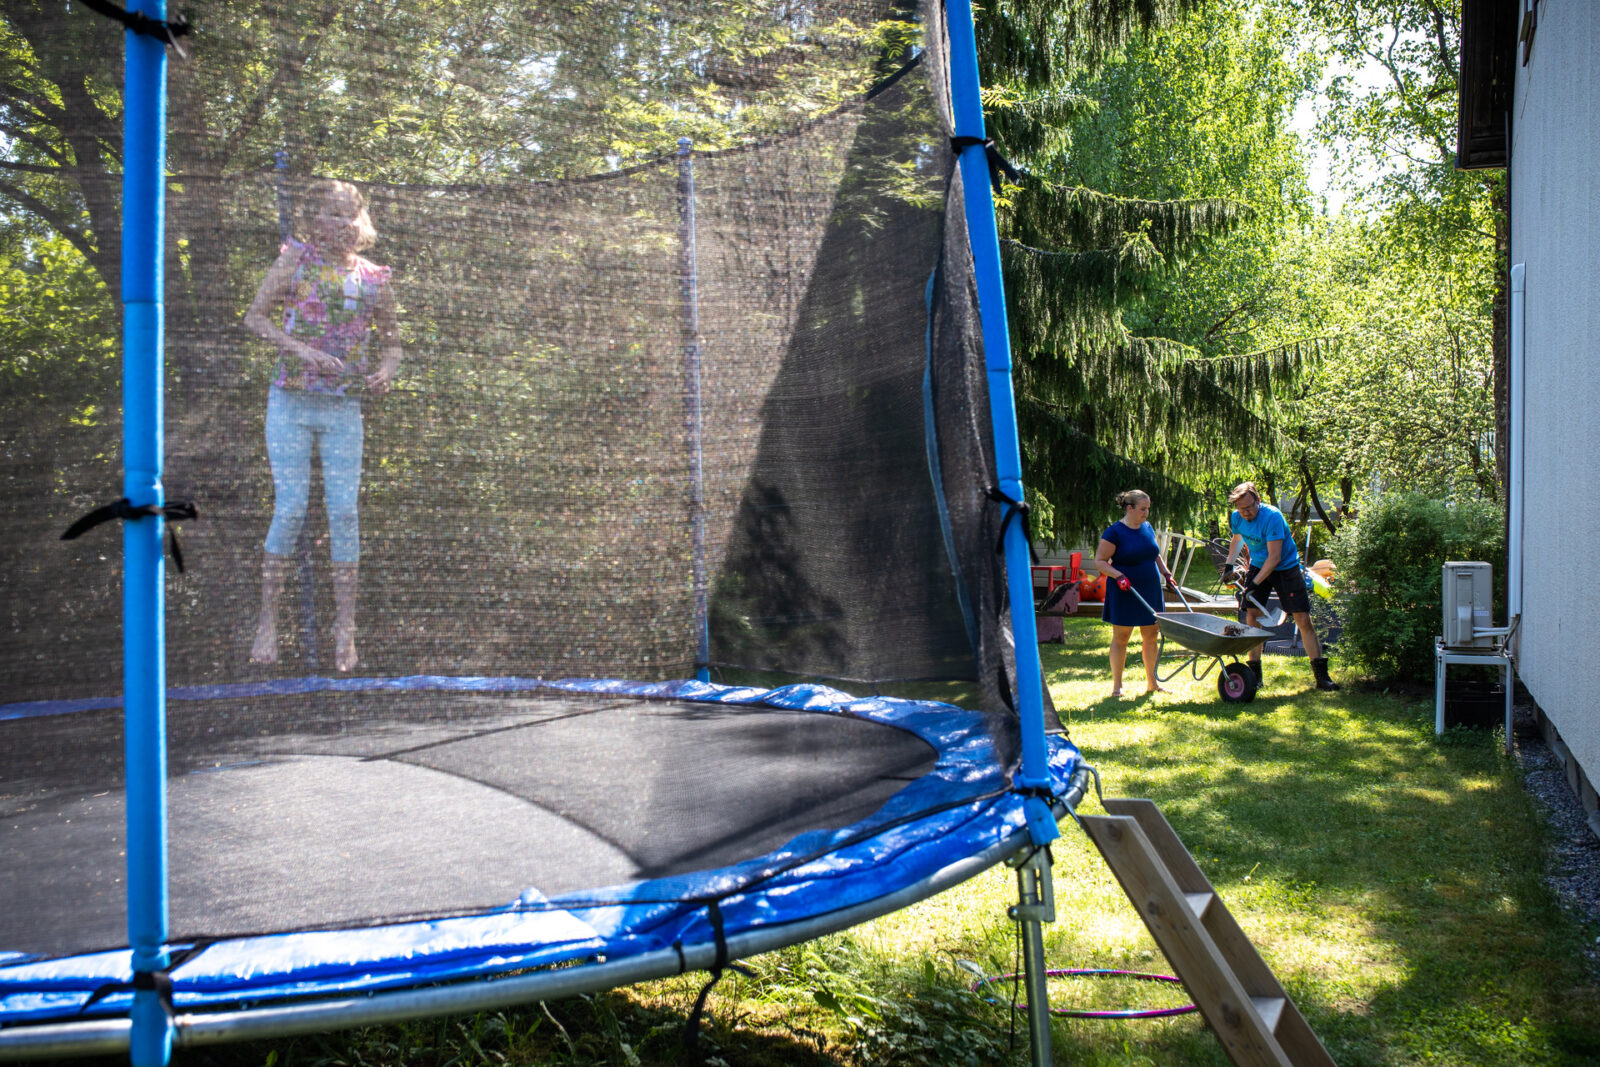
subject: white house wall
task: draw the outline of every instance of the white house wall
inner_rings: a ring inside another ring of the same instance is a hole
[[[1511,155],[1512,261],[1526,263],[1526,442],[1524,476],[1523,620],[1518,671],[1524,682],[1591,781],[1600,782],[1600,492],[1600,72],[1600,3],[1595,0],[1543,0],[1530,62],[1517,70]]]

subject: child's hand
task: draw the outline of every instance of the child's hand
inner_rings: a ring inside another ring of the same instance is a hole
[[[397,366],[385,362],[380,364],[377,370],[365,378],[366,388],[375,395],[382,395],[391,389],[398,370]]]
[[[295,349],[295,354],[306,364],[307,368],[323,375],[336,377],[344,370],[344,361],[337,357],[302,343]]]

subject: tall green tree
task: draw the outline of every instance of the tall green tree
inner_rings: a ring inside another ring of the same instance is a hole
[[[339,2],[294,11],[235,0],[209,0],[188,9],[195,28],[191,57],[168,65],[170,203],[174,285],[213,286],[231,273],[217,241],[198,240],[229,206],[221,184],[271,170],[275,152],[287,148],[294,172],[403,183],[554,179],[594,174],[671,150],[681,135],[705,147],[725,147],[782,129],[863,91],[878,73],[855,59],[864,44],[890,56],[902,52],[915,31],[896,9],[878,23],[858,24],[847,9],[800,2],[777,11],[748,0],[712,5],[674,4],[668,12],[645,0],[581,6],[581,23],[562,11],[503,0],[411,0],[407,3]],[[122,28],[68,0],[0,0],[0,123],[8,137],[0,156],[0,203],[37,218],[76,247],[116,295],[118,276]],[[178,292],[168,298],[179,316],[231,303]]]
[[[1295,434],[1303,444],[1307,467],[1328,496],[1352,498],[1372,489],[1417,492],[1443,499],[1494,499],[1496,483],[1493,449],[1493,368],[1489,358],[1491,321],[1483,301],[1463,289],[1444,252],[1422,262],[1395,255],[1381,223],[1344,214],[1303,232],[1284,268],[1301,295],[1301,305],[1291,320],[1341,338],[1341,343],[1315,371]]]
[[[1144,483],[1178,513],[1197,506],[1200,480],[1279,447],[1274,420],[1279,395],[1306,362],[1300,347],[1242,356],[1262,333],[1225,306],[1222,280],[1240,273],[1215,258],[1208,298],[1181,277],[1231,230],[1236,262],[1253,250],[1242,226],[1269,226],[1282,215],[1277,201],[1296,196],[1277,141],[1286,78],[1250,85],[1251,47],[1222,20],[1182,27],[1198,0],[1028,0],[980,9],[978,35],[992,121],[1004,142],[1029,168],[1029,177],[1002,200],[1030,479],[1063,533],[1097,525],[1114,488]],[[581,27],[507,0],[424,0],[398,5],[358,1],[281,14],[238,0],[211,0],[189,13],[198,25],[193,59],[172,65],[169,303],[174,335],[189,337],[173,375],[178,389],[216,378],[239,345],[236,305],[261,264],[237,260],[212,234],[248,216],[268,240],[274,221],[266,186],[273,151],[287,146],[297,171],[403,183],[559,178],[619,167],[660,152],[682,135],[711,148],[751,140],[857,94],[884,70],[823,59],[871,45],[890,63],[915,39],[908,11],[865,25],[847,3],[657,5],[640,0],[586,7]],[[42,220],[81,253],[114,295],[121,30],[65,0],[0,0],[0,120],[16,133],[0,165],[0,201]],[[1228,62],[1205,66],[1205,50],[1226,37]],[[1122,125],[1135,132],[1144,156],[1118,147]],[[1176,152],[1187,180],[1157,177]],[[1190,125],[1184,147],[1155,135]],[[1162,33],[1189,33],[1170,49]]]
[[[1083,5],[1073,18],[1016,18],[990,37],[1009,46],[989,67],[995,128],[1029,172],[1003,205],[1008,294],[1019,366],[1019,414],[1030,459],[1029,479],[1059,538],[1071,538],[1103,524],[1114,491],[1139,484],[1155,493],[1174,525],[1197,514],[1216,485],[1291,447],[1275,423],[1295,383],[1319,349],[1278,328],[1282,291],[1273,266],[1283,230],[1310,211],[1304,161],[1287,121],[1294,103],[1311,85],[1311,67],[1282,58],[1281,27],[1271,15],[1176,3],[1149,6]],[[1054,35],[1042,53],[1014,44],[1027,33]]]
[[[1386,373],[1387,404],[1362,409],[1361,440],[1388,439],[1391,447],[1374,453],[1353,436],[1345,453],[1347,475],[1370,476],[1391,487],[1495,498],[1505,490],[1507,455],[1507,263],[1509,236],[1504,173],[1497,171],[1463,171],[1455,168],[1461,0],[1277,0],[1295,20],[1293,40],[1302,51],[1331,58],[1326,90],[1318,108],[1317,133],[1352,193],[1351,210],[1364,218],[1357,229],[1329,236],[1335,251],[1325,265],[1364,261],[1371,269],[1358,276],[1335,264],[1320,280],[1331,317],[1358,307],[1369,311],[1350,325],[1363,339],[1346,350],[1349,364],[1330,368],[1324,391],[1345,395],[1352,381],[1372,381],[1373,359],[1414,370],[1433,367],[1434,374]],[[1312,428],[1324,468],[1331,470],[1338,453],[1338,435],[1326,424]],[[1414,422],[1425,411],[1441,421],[1435,432],[1416,432]],[[1463,382],[1471,382],[1472,403],[1461,401]]]

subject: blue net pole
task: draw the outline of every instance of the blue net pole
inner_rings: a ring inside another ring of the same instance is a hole
[[[705,535],[701,376],[693,157],[691,140],[685,136],[678,141],[682,295],[685,362],[685,419],[690,461],[690,493],[696,677],[701,681],[709,681],[709,635]]]
[[[163,1067],[170,1058],[173,1029],[167,1005],[154,983],[139,978],[166,969],[167,902],[164,601],[163,518],[154,515],[124,522],[124,667],[128,930],[135,976],[130,1053],[134,1067]],[[124,494],[133,506],[163,505],[162,452],[163,267],[166,45],[161,40],[129,30],[125,32],[124,155],[121,282],[124,311],[123,396]],[[134,8],[153,20],[165,20],[165,0],[142,0]]]
[[[985,130],[973,19],[968,0],[954,0],[946,5],[951,55],[951,93],[956,137],[977,139],[959,152],[967,222],[979,301],[997,476],[1000,490],[1013,501],[1024,501],[1024,495],[998,234],[994,215],[989,164],[984,144]],[[1042,681],[1032,596],[1031,552],[1024,523],[1013,517],[1005,526],[1004,546],[1017,672],[1017,698],[1021,737],[1021,770],[1016,780],[1017,787],[1046,789],[1050,784],[1043,712]],[[1028,827],[1034,843],[1042,845],[1060,836],[1053,814],[1044,799],[1029,796],[1026,805]]]

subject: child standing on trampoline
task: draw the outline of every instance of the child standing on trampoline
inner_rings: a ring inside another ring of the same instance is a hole
[[[1110,525],[1102,535],[1094,558],[1100,573],[1106,577],[1103,619],[1113,627],[1110,658],[1113,686],[1111,697],[1120,696],[1128,645],[1134,628],[1139,628],[1148,693],[1164,691],[1157,680],[1157,625],[1152,609],[1164,605],[1163,585],[1175,581],[1162,555],[1151,524],[1147,520],[1152,503],[1148,494],[1136,489],[1119,494],[1116,502],[1124,508],[1124,518]],[[1117,584],[1125,577],[1150,608],[1131,592],[1122,590]]]
[[[300,235],[285,242],[244,317],[247,327],[280,349],[266,414],[266,440],[275,493],[274,514],[265,540],[260,615],[251,653],[253,662],[272,664],[278,660],[277,607],[307,510],[313,448],[320,459],[330,539],[336,614],[334,632],[336,668],[348,672],[359,662],[355,644],[359,536],[358,505],[364,444],[360,391],[378,395],[388,391],[398,371],[401,355],[389,269],[358,255],[378,239],[362,194],[349,182],[326,180],[313,184],[303,202],[314,213]],[[368,348],[376,333],[378,354],[377,367],[369,367]]]

